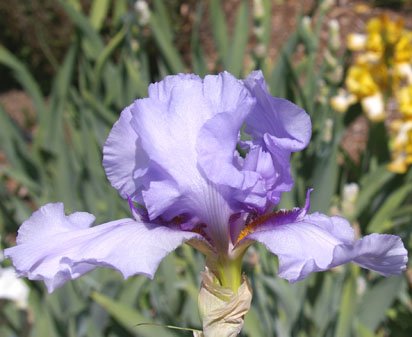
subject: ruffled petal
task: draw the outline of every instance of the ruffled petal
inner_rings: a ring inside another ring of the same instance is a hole
[[[151,184],[144,193],[145,204],[149,211],[149,217],[154,218],[170,210],[171,206],[177,202],[183,207],[191,208],[194,203],[188,201],[204,199],[203,191],[207,182],[197,168],[197,154],[195,148],[199,131],[205,121],[212,117],[214,113],[210,107],[207,98],[203,94],[203,84],[201,78],[182,74],[166,77],[163,81],[151,85],[149,89],[149,98],[137,100],[132,108],[133,117],[132,124],[141,139],[141,144],[151,161],[148,173],[150,177]],[[157,200],[160,185],[167,187],[167,194],[160,204]],[[167,200],[168,196],[172,196],[173,200]],[[161,181],[154,185],[153,181]]]
[[[281,191],[273,188],[280,176],[279,169],[277,170],[272,159],[272,157],[269,152],[263,150],[261,146],[253,146],[250,150],[246,156],[244,161],[243,170],[247,170],[254,171],[258,173],[264,185],[264,190],[265,192],[263,196],[265,207],[269,200],[272,204],[276,204],[280,201]]]
[[[232,164],[239,130],[249,106],[250,96],[243,83],[225,72],[215,76],[206,76],[203,80],[193,75],[184,75],[168,76],[162,81],[150,86],[148,98],[135,101],[132,109],[132,125],[139,137],[142,147],[150,159],[147,175],[151,182],[143,192],[143,198],[151,219],[161,216],[169,219],[183,213],[187,213],[197,217],[208,226],[207,230],[215,242],[219,240],[227,245],[229,235],[227,225],[232,209],[229,190],[218,183],[222,177],[217,176],[216,172],[205,169],[202,164],[204,160],[203,153],[199,153],[198,148],[204,148],[203,144],[213,144],[221,146],[212,155],[219,157],[221,165]],[[221,125],[220,131],[225,134],[227,143],[216,144],[215,134],[208,128],[209,122],[216,119]],[[234,179],[243,179],[243,174],[239,173]],[[219,172],[227,172],[224,168]],[[235,114],[240,116],[237,120]]]
[[[137,194],[141,189],[144,183],[142,179],[147,171],[148,163],[148,157],[140,146],[139,139],[137,134],[130,124],[132,118],[131,107],[134,105],[130,105],[123,110],[119,119],[114,125],[107,139],[103,148],[103,164],[108,178],[113,187],[117,189],[123,198]]]
[[[253,96],[258,100],[252,112],[248,116],[246,120],[246,131],[256,139],[262,139],[265,134],[269,134],[274,138],[273,143],[282,148],[293,152],[299,151],[305,148],[309,142],[311,135],[311,123],[310,118],[304,110],[287,100],[271,96],[267,89],[265,81],[261,71],[253,71],[244,81],[245,85],[249,88]]]
[[[299,151],[306,147],[309,142],[311,135],[311,122],[309,117],[304,110],[285,99],[275,97],[271,96],[267,89],[266,84],[261,71],[254,71],[244,81],[245,85],[250,91],[252,95],[256,100],[256,104],[252,110],[248,115],[245,122],[246,126],[245,131],[251,136],[254,143],[262,147],[263,150],[271,154],[273,165],[273,169],[272,176],[276,178],[268,189],[267,197],[272,203],[276,204],[279,200],[280,194],[285,191],[289,191],[293,185],[293,180],[290,171],[290,156],[292,152]]]
[[[142,274],[152,278],[161,260],[183,242],[195,238],[201,238],[198,234],[142,222],[130,219],[123,219],[106,223],[95,227],[90,227],[94,220],[92,215],[80,212],[65,216],[62,203],[44,205],[19,227],[17,246],[5,250],[5,255],[11,258],[19,276],[24,276],[34,280],[44,280],[49,292],[61,286],[67,281],[78,277],[99,266],[112,268],[119,271],[126,278],[135,274]]]
[[[383,234],[370,234],[355,243],[355,248],[358,256],[354,258],[354,262],[365,268],[373,270],[385,276],[388,276],[393,274],[397,274],[406,269],[407,256],[407,252],[401,240],[398,236]]]
[[[272,223],[271,226],[266,226],[264,230],[257,230],[246,237],[262,243],[273,253],[279,257],[279,276],[291,282],[302,280],[312,272],[321,271],[349,262],[355,262],[361,266],[375,271],[383,275],[399,274],[406,268],[407,252],[398,236],[375,234],[369,235],[360,240],[355,241],[353,230],[345,219],[338,217],[328,217],[322,214],[316,213],[304,216],[301,220],[292,223],[280,224]]]
[[[252,101],[245,98],[245,102],[239,106],[235,115],[228,113],[220,113],[208,121],[200,131],[198,144],[197,148],[199,157],[199,164],[206,177],[219,186],[227,186],[230,190],[230,198],[228,197],[232,205],[235,203],[245,203],[257,207],[262,207],[266,205],[266,186],[265,181],[260,172],[256,171],[258,164],[254,165],[248,165],[244,161],[244,165],[240,165],[240,160],[235,154],[239,131],[242,125],[243,118],[250,110]]]

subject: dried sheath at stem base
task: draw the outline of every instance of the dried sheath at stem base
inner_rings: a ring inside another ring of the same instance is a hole
[[[198,334],[194,337],[237,337],[243,326],[244,320],[244,316],[250,308],[252,297],[252,291],[247,278],[243,275],[243,281],[236,294],[230,289],[221,286],[214,275],[207,269],[202,275],[202,283],[198,299],[199,309],[203,324],[203,334]]]

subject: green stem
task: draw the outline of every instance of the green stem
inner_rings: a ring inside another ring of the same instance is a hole
[[[218,275],[216,275],[221,283],[222,287],[230,288],[236,294],[242,282],[242,273],[241,275],[242,259],[243,255],[239,257],[235,259],[231,259],[228,257],[220,258],[217,263],[217,269]]]

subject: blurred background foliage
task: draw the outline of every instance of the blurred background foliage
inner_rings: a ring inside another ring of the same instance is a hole
[[[365,119],[359,104],[354,105],[344,114],[333,110],[329,102],[344,84],[346,73],[352,59],[342,36],[355,26],[343,27],[335,11],[346,7],[355,16],[399,9],[411,21],[411,1],[381,1],[357,2],[341,7],[333,1],[290,2],[265,0],[246,1],[190,0],[153,1],[109,0],[38,0],[15,2],[0,1],[0,75],[0,89],[22,88],[30,100],[29,107],[14,114],[0,105],[0,231],[2,248],[13,245],[18,227],[39,206],[48,202],[63,201],[67,211],[84,210],[97,215],[97,223],[128,216],[128,206],[108,183],[101,165],[101,149],[110,129],[122,109],[136,98],[146,96],[148,83],[179,72],[194,72],[201,75],[227,70],[241,79],[254,69],[262,69],[272,94],[287,98],[304,108],[311,115],[313,126],[312,142],[306,150],[293,156],[295,189],[283,197],[280,207],[290,208],[303,204],[306,188],[314,186],[311,210],[343,215],[349,219],[359,235],[375,232],[395,233],[401,237],[410,252],[412,245],[412,169],[401,175],[388,171],[390,152],[386,120],[375,124]],[[0,336],[74,336],[191,336],[190,332],[171,330],[161,326],[135,326],[142,322],[198,328],[197,297],[203,258],[187,245],[164,259],[153,282],[139,275],[125,281],[111,270],[97,270],[48,295],[41,283],[24,281],[30,290],[27,304],[0,299]],[[292,284],[276,277],[277,260],[259,245],[247,253],[244,268],[251,280],[254,292],[253,306],[246,319],[242,336],[322,336],[329,337],[412,336],[411,269],[399,277],[384,278],[352,265],[313,275],[303,282]],[[273,19],[280,14],[289,19],[284,27],[275,28]],[[4,269],[11,263],[2,261]]]

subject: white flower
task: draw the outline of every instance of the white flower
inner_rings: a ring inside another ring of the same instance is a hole
[[[342,113],[346,112],[350,105],[354,104],[357,100],[355,96],[352,94],[342,89],[338,89],[338,95],[332,97],[330,102],[332,107],[332,108],[338,112]]]
[[[2,268],[0,264],[0,302],[3,299],[14,301],[18,307],[22,309],[26,309],[28,305],[28,301],[29,289],[27,285],[20,279],[16,275],[14,268],[10,267]],[[0,245],[0,263],[4,260],[4,255]]]
[[[144,26],[144,25],[148,24],[148,23],[150,19],[150,10],[147,2],[143,0],[139,0],[135,2],[134,7],[138,15],[138,20],[140,25]]]
[[[359,185],[356,183],[349,183],[344,186],[343,190],[342,201],[342,210],[344,215],[348,217],[350,217],[354,214],[356,202],[359,194]]]
[[[1,268],[0,266],[0,299],[5,299],[10,300],[15,302],[18,307],[22,309],[26,309],[28,305],[28,301],[29,289],[27,285],[23,281],[17,277],[13,267]]]
[[[368,96],[362,99],[361,102],[362,107],[367,116],[371,121],[376,122],[382,121],[386,118],[386,114],[384,108],[384,104],[382,94],[379,92],[371,96]]]
[[[360,51],[364,50],[366,46],[366,42],[367,38],[365,34],[351,33],[353,34],[349,34],[347,38],[347,44],[349,49],[353,51]]]

